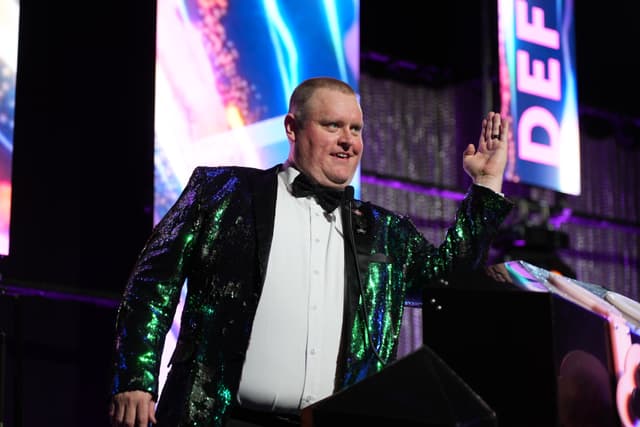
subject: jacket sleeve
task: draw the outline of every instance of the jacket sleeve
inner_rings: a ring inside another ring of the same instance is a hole
[[[205,180],[203,168],[196,168],[179,198],[155,227],[136,261],[126,285],[116,318],[115,350],[113,362],[113,371],[112,394],[130,390],[141,390],[150,392],[156,400],[158,396],[158,379],[160,363],[166,335],[171,326],[185,278],[186,270],[200,224],[199,196]]]
[[[472,185],[458,208],[454,222],[449,228],[442,243],[437,247],[426,241],[411,223],[415,231],[409,241],[408,245],[406,266],[408,286],[407,290],[409,295],[414,298],[421,294],[422,288],[426,285],[441,279],[445,279],[453,272],[473,271],[484,266],[487,260],[490,247],[493,240],[497,234],[499,227],[514,206],[512,202],[488,188],[477,185]]]

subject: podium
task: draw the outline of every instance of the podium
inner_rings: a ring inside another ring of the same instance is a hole
[[[405,357],[394,362],[381,371],[346,389],[305,408],[302,412],[302,427],[386,426],[401,427],[452,427],[456,426],[477,427],[497,427],[495,413],[439,356],[425,345]]]
[[[453,277],[451,281],[426,288],[423,297],[423,346],[374,375],[303,410],[302,426],[309,427],[369,425],[408,426],[575,427],[633,427],[640,423],[640,304],[624,299],[601,286],[562,277],[521,261],[511,261],[491,266],[481,273]]]
[[[510,262],[490,267],[486,275],[458,277],[445,286],[425,290],[423,308],[423,340],[451,366],[496,412],[499,426],[618,427],[622,425],[616,406],[616,387],[619,362],[612,344],[616,337],[611,326],[610,319],[599,311],[606,289],[585,283],[575,287],[567,279],[555,286],[547,279],[554,279],[547,272],[522,262]]]

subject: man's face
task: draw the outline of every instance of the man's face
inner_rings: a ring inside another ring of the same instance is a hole
[[[306,119],[299,127],[291,115],[285,122],[288,140],[292,143],[293,161],[297,167],[322,185],[337,188],[344,188],[349,184],[354,175],[362,155],[363,145],[362,137],[363,119],[362,111],[355,96],[326,88],[322,88],[317,90],[309,101]]]

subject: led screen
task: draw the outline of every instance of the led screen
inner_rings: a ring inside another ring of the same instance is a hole
[[[359,58],[359,1],[239,0],[232,1],[157,0],[157,34],[155,108],[155,198],[154,221],[158,221],[176,199],[196,166],[239,165],[266,168],[286,160],[289,148],[284,132],[283,120],[288,108],[288,98],[294,87],[304,79],[320,75],[336,77],[347,82],[358,92]],[[179,324],[179,308],[172,330],[167,336],[161,371],[161,386],[166,373],[167,361],[175,345]],[[359,170],[352,184],[359,195]]]
[[[12,185],[11,181],[12,169],[13,138],[15,99],[15,92],[17,65],[19,13],[19,2],[15,0],[0,0],[0,255],[9,255],[9,234],[11,203],[11,193]]]
[[[304,79],[318,75],[327,75],[345,80],[357,90],[359,55],[359,14],[357,1],[312,1],[238,0],[234,1],[158,0],[155,124],[156,135],[155,148],[155,220],[159,220],[176,198],[196,165],[241,165],[265,168],[286,160],[289,145],[284,136],[283,118],[288,106],[288,97],[295,86]]]
[[[498,0],[499,22],[499,61],[500,95],[503,114],[511,117],[512,121],[506,177],[509,181],[526,183],[573,195],[580,195],[580,153],[575,61],[573,0]]]

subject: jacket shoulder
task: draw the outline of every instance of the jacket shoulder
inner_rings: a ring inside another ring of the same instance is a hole
[[[198,166],[193,169],[190,179],[190,181],[213,180],[222,179],[237,178],[241,179],[245,177],[257,177],[263,175],[270,175],[278,172],[280,165],[276,165],[268,169],[263,169],[244,166]]]
[[[357,200],[356,203],[357,208],[376,218],[399,221],[405,219],[406,217],[391,210],[387,208],[368,202]]]
[[[409,216],[397,213],[387,208],[368,202],[363,202],[358,200],[356,204],[357,209],[362,213],[361,218],[365,221],[369,221],[373,224],[375,224],[375,229],[385,229],[394,233],[398,233],[402,234],[409,233],[409,234],[417,232],[417,229],[413,223]]]

